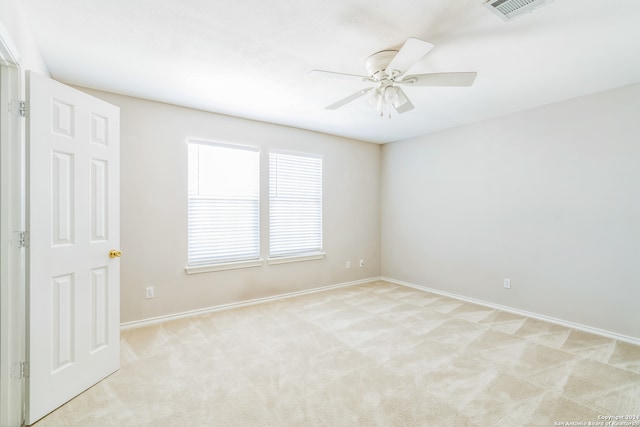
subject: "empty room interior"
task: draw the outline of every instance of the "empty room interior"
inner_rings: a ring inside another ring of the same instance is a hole
[[[0,426],[477,426],[640,425],[640,1],[620,0],[615,5],[595,0],[330,1],[90,1],[0,0],[1,271]]]

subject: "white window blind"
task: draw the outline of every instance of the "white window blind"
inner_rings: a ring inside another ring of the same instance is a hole
[[[188,148],[188,187],[188,264],[192,266],[259,259],[259,152],[257,148],[235,146],[189,141]]]
[[[322,251],[322,158],[317,156],[298,155],[270,152],[269,157],[269,169],[270,251],[270,257],[283,257],[318,253]]]

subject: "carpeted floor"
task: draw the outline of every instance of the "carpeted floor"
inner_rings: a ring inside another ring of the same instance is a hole
[[[376,282],[168,322],[155,326],[122,331],[122,369],[34,425],[38,426],[467,426],[555,426],[570,423],[606,423],[603,417],[636,415],[635,425],[640,425],[640,347],[543,322],[385,282]]]

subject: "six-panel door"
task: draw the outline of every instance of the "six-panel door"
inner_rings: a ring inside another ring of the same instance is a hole
[[[119,368],[119,258],[109,258],[110,250],[119,248],[119,109],[114,106],[69,87],[31,72],[27,76],[27,95],[29,102],[27,130],[27,227],[30,237],[27,255],[27,291],[28,331],[27,346],[30,374],[28,381],[27,423],[31,424]]]

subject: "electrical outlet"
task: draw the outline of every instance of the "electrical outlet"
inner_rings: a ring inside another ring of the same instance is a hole
[[[511,282],[510,278],[505,278],[503,282],[504,288],[509,289],[511,288]]]
[[[365,261],[364,263],[364,259],[360,259],[359,261],[359,265],[360,267],[364,267]]]
[[[146,287],[145,290],[145,298],[148,299],[154,298],[154,288],[152,287]]]
[[[351,263],[350,261],[346,261],[345,267],[347,268],[345,269],[350,269],[351,267]]]

